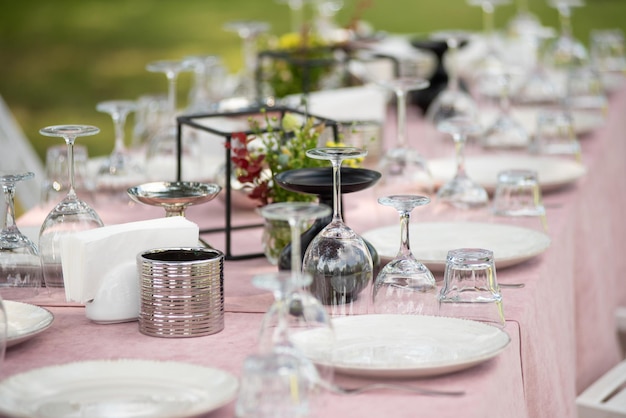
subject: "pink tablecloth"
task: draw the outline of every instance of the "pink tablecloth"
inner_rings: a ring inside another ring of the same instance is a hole
[[[351,416],[374,417],[393,412],[395,416],[480,417],[575,417],[575,396],[621,359],[613,315],[617,305],[626,303],[626,287],[621,272],[626,271],[626,258],[620,254],[626,243],[626,225],[621,214],[626,203],[626,188],[622,180],[626,177],[626,142],[623,137],[626,130],[626,90],[613,95],[606,125],[582,139],[587,175],[573,184],[545,195],[552,245],[545,253],[525,263],[498,271],[498,280],[503,283],[525,282],[524,289],[503,288],[507,330],[513,342],[500,356],[478,367],[452,375],[419,380],[420,384],[441,388],[464,388],[468,393],[462,398],[436,398],[394,393],[373,393],[356,396],[331,396],[324,416]],[[79,307],[54,307],[55,322],[51,329],[30,341],[9,350],[2,370],[5,376],[41,366],[83,359],[131,357],[179,360],[218,367],[238,374],[244,357],[253,351],[261,313],[267,309],[272,297],[250,286],[250,278],[256,273],[274,269],[263,258],[242,261],[227,261],[225,266],[226,328],[220,334],[194,339],[158,339],[140,335],[136,323],[97,326],[84,318],[84,309]],[[393,210],[381,210],[376,201],[380,190],[373,188],[345,197],[344,211],[348,223],[358,232],[397,222]],[[412,139],[429,157],[452,154],[452,145],[434,137],[434,131],[413,114],[409,119]],[[162,211],[154,208],[117,206],[115,210],[105,204],[99,210],[106,224],[162,216]],[[204,226],[223,218],[223,203],[213,202],[190,210],[186,216]],[[260,251],[260,231],[252,230],[234,244],[238,251]],[[22,225],[37,224],[45,213],[44,209],[31,211],[19,220]],[[215,416],[232,416],[232,404],[217,412]],[[208,239],[219,248],[221,237],[209,234]],[[392,138],[393,127],[386,130],[386,138]]]

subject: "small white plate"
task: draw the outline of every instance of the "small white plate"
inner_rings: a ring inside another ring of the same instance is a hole
[[[423,377],[441,375],[466,369],[491,359],[503,351],[510,341],[509,335],[501,329],[479,322],[455,318],[415,315],[360,315],[332,319],[336,340],[331,365],[336,372],[353,375],[375,377]],[[298,334],[295,343],[315,362],[323,364],[323,358],[316,357],[318,340],[314,331]]]
[[[494,254],[496,269],[512,266],[523,262],[543,253],[550,245],[550,239],[548,235],[531,229],[503,224],[471,222],[417,222],[410,225],[411,250],[416,258],[434,272],[441,272],[445,270],[446,257],[449,250],[460,248],[482,248],[492,250]],[[400,245],[400,229],[398,225],[392,225],[363,232],[362,237],[370,242],[383,260],[389,260],[396,256]]]
[[[46,309],[38,306],[26,303],[8,300],[3,301],[8,323],[7,347],[14,346],[31,338],[44,331],[51,326],[54,318],[53,314]]]
[[[0,383],[0,413],[15,417],[54,417],[59,418],[82,417],[100,418],[109,417],[131,417],[135,418],[150,417],[185,418],[207,413],[221,407],[235,398],[239,383],[236,377],[222,370],[178,362],[126,359],[77,362],[36,369],[9,377]]]
[[[532,170],[537,172],[539,184],[543,192],[552,191],[574,182],[585,175],[587,171],[584,165],[571,159],[543,156],[505,155],[487,155],[483,156],[468,156],[465,161],[465,166],[467,174],[470,178],[484,187],[489,192],[494,192],[497,182],[497,176],[500,171],[511,169],[523,169]],[[456,161],[452,158],[430,159],[428,163],[436,186],[440,186],[454,177],[456,170]]]

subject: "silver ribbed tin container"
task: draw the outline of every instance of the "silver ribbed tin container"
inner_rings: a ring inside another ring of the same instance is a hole
[[[224,312],[223,253],[217,250],[200,247],[196,248],[176,248],[156,249],[140,253],[137,257],[141,299],[139,318],[139,329],[142,334],[160,337],[197,337],[216,333],[224,329]]]

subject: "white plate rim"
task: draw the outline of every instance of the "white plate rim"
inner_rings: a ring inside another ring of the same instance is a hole
[[[108,385],[119,387],[121,381],[110,380],[110,375],[118,373],[120,379],[131,377],[137,381],[137,374],[151,368],[150,372],[142,377],[149,379],[162,378],[166,376],[169,380],[176,377],[175,370],[179,372],[179,377],[183,380],[190,380],[189,376],[185,376],[183,372],[198,372],[206,374],[204,382],[210,384],[202,387],[208,393],[212,393],[210,383],[219,380],[224,393],[218,398],[209,401],[205,398],[204,403],[199,403],[191,410],[181,412],[174,415],[169,414],[167,418],[187,418],[199,416],[213,411],[227,404],[235,398],[239,387],[238,378],[226,371],[216,368],[179,361],[122,358],[105,360],[87,360],[47,366],[34,369],[11,376],[0,382],[0,412],[12,416],[19,417],[28,416],[28,411],[13,408],[5,403],[16,390],[15,386],[27,384],[31,381],[39,382],[43,375],[56,376],[55,386],[62,386],[73,379],[73,383],[77,384],[85,380],[83,376],[89,376],[89,380],[94,380],[94,369],[100,369],[104,371],[109,379],[104,380]],[[27,387],[22,396],[26,402],[32,402],[32,394]],[[168,371],[165,375],[156,376],[162,371]],[[215,382],[213,389],[217,387]]]
[[[445,267],[445,258],[444,251],[447,255],[447,250],[442,250],[441,258],[433,259],[428,258],[420,254],[418,249],[414,244],[415,237],[419,238],[428,235],[418,230],[430,227],[453,228],[474,228],[478,231],[483,231],[487,228],[492,229],[501,229],[510,233],[517,231],[534,235],[538,240],[538,245],[531,251],[527,251],[524,253],[513,252],[511,256],[497,256],[497,248],[485,248],[494,251],[494,261],[497,269],[515,266],[533,258],[545,252],[551,246],[551,240],[548,235],[538,231],[522,227],[504,224],[475,222],[419,222],[410,225],[410,231],[412,250],[415,257],[433,272],[443,272]],[[388,225],[363,232],[361,236],[372,244],[377,250],[382,260],[392,260],[396,255],[400,240],[399,235],[399,225]],[[393,253],[386,253],[385,250],[379,250],[376,244],[381,236],[391,236],[397,246]],[[459,248],[459,246],[451,246],[448,250]]]
[[[473,167],[478,166],[482,168],[496,166],[506,167],[505,163],[510,162],[509,169],[531,169],[538,172],[538,182],[543,193],[557,190],[582,178],[587,172],[586,167],[581,163],[561,157],[543,156],[501,155],[484,155],[482,156],[466,156],[465,162],[468,175],[472,178]],[[435,186],[439,187],[452,178],[456,164],[453,157],[429,159],[428,164],[434,178]],[[559,175],[549,179],[542,178],[541,172],[535,167],[549,164],[557,164],[560,168]],[[497,170],[493,171],[492,181],[485,181],[477,176],[477,181],[490,193],[494,192],[497,182]]]
[[[414,322],[414,330],[420,330],[421,321],[438,321],[442,327],[446,325],[469,325],[487,330],[494,334],[494,347],[489,351],[472,357],[452,359],[446,362],[430,365],[415,365],[402,367],[353,365],[341,363],[334,359],[330,363],[311,358],[314,362],[332,367],[336,372],[348,375],[367,377],[382,377],[386,378],[397,377],[431,377],[465,370],[495,357],[505,350],[511,341],[510,336],[503,330],[492,325],[472,320],[440,316],[379,314],[370,314],[366,315],[356,315],[337,318],[333,318],[333,325],[337,330],[337,322],[349,322],[353,330],[356,322],[366,322],[360,325],[365,332],[363,338],[369,340],[376,334],[372,332],[372,327],[366,323],[371,322],[379,318],[389,321],[388,330],[397,329],[398,321]]]
[[[8,319],[10,316],[10,311],[20,308],[26,308],[39,315],[37,326],[33,328],[23,328],[16,333],[7,336],[7,348],[17,345],[39,334],[49,328],[52,324],[54,320],[54,314],[47,309],[36,305],[23,302],[8,300],[4,300],[3,303],[7,317]],[[11,318],[10,321],[19,323],[19,317],[17,320]]]

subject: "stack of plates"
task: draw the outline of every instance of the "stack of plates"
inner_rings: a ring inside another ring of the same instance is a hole
[[[140,284],[141,304],[139,319],[139,330],[146,335],[165,337],[192,337],[212,334],[221,331],[224,326],[223,267],[223,257],[199,262],[162,262],[156,265],[153,260],[142,260]],[[181,249],[171,251],[186,251]]]

